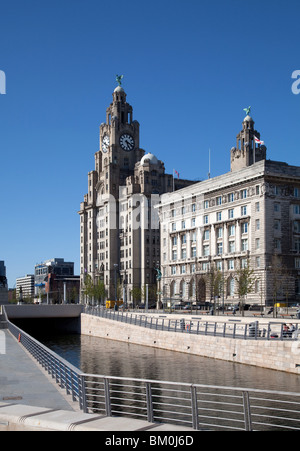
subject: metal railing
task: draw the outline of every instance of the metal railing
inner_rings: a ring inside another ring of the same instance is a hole
[[[293,324],[293,329],[287,329],[286,323],[282,322],[269,322],[265,323],[254,320],[250,323],[243,323],[238,320],[220,321],[201,320],[196,318],[189,320],[185,318],[177,319],[169,318],[165,315],[157,315],[150,317],[144,314],[137,314],[128,312],[111,310],[100,307],[93,307],[87,306],[84,313],[112,320],[123,322],[133,325],[158,330],[192,334],[206,335],[231,338],[243,339],[286,340],[298,340],[299,327],[298,323]]]
[[[81,371],[26,333],[8,320],[8,329],[33,356],[61,387],[72,397],[73,401],[78,401],[80,408],[87,413],[97,412],[110,416],[123,416],[144,419],[150,422],[168,423],[188,426],[196,430],[210,430],[214,431],[231,430],[300,430],[300,393],[293,393],[209,385],[183,383],[88,374]]]

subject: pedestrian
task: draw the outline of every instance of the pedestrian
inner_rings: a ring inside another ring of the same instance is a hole
[[[288,337],[289,328],[288,327],[286,323],[284,323],[283,326],[283,337]]]

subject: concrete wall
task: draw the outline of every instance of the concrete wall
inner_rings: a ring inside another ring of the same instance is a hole
[[[300,374],[300,341],[258,340],[245,340],[206,336],[183,333],[154,330],[89,315],[81,314],[81,334],[87,335],[154,347],[175,351],[183,352],[208,357],[239,363],[248,364],[266,368],[284,371],[296,374]]]
[[[29,304],[27,305],[6,305],[5,308],[8,318],[10,319],[23,318],[21,319],[30,318],[70,318],[79,317],[84,307],[80,304],[61,304],[49,305],[43,304],[39,305]]]

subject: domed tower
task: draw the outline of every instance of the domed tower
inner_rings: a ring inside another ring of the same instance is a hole
[[[254,129],[254,122],[252,118],[249,114],[251,108],[249,108],[246,116],[243,121],[242,126],[243,128],[237,136],[236,147],[231,148],[231,171],[235,171],[254,164],[259,161],[266,159],[266,147],[260,139],[260,133]]]

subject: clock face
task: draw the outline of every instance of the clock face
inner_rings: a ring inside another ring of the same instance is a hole
[[[102,150],[105,154],[108,150],[108,148],[110,143],[109,136],[107,135],[105,135],[102,140]]]
[[[123,150],[128,151],[129,151],[133,150],[134,146],[135,145],[134,140],[132,136],[128,134],[122,134],[120,138],[120,144]]]

